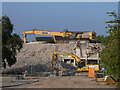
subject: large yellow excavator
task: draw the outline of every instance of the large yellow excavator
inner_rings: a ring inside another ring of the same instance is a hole
[[[76,72],[88,71],[89,69],[89,65],[88,65],[86,60],[81,60],[80,58],[73,54],[60,51],[54,51],[52,58],[51,65],[51,69],[52,71],[57,73],[65,71],[69,69],[72,70]],[[95,67],[95,71],[99,71],[100,69],[98,64],[94,64],[93,66]]]
[[[82,31],[80,32],[75,32],[66,30],[62,31],[52,31],[42,30],[38,30],[34,29],[29,31],[24,31],[23,34],[24,43],[26,43],[26,35],[29,34],[33,34],[46,35],[52,35],[54,39],[54,42],[56,42],[55,36],[67,37],[71,39],[79,38],[78,39],[80,38],[85,39],[95,39],[96,37],[96,33],[94,31],[88,32],[87,31],[83,32]]]

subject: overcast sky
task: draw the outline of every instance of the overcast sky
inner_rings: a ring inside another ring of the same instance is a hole
[[[101,35],[106,33],[107,29],[104,28],[108,25],[104,23],[112,19],[106,13],[106,12],[111,11],[116,11],[118,14],[118,3],[116,2],[56,2],[58,3],[52,2],[44,2],[46,3],[40,2],[17,2],[3,2],[2,5],[2,15],[7,15],[10,19],[12,23],[13,25],[14,23],[14,33],[16,33],[20,35],[22,39],[22,32],[28,30],[36,29],[40,30],[44,30],[61,31],[67,29],[73,31],[94,31],[98,34],[96,35]],[[36,35],[32,35],[28,37],[28,40],[34,40]]]

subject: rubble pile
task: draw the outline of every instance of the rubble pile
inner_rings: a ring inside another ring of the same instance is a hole
[[[29,72],[45,72],[50,71],[52,56],[52,55],[54,51],[54,50],[63,51],[68,53],[72,53],[75,54],[76,50],[75,52],[75,48],[77,44],[78,43],[72,42],[68,44],[63,43],[61,44],[52,44],[46,43],[48,44],[36,43],[28,43],[24,44],[22,49],[21,50],[17,55],[16,58],[17,56],[17,62],[11,67],[7,67],[7,68],[3,70],[3,72],[12,71],[18,71],[22,72],[24,68],[25,69]],[[102,47],[104,46],[99,43],[82,43],[80,47],[82,52],[81,53],[84,58],[84,54],[86,54],[86,51],[85,50],[89,47],[92,51],[93,52],[97,50],[98,51],[103,49],[100,48],[104,48]]]
[[[22,49],[21,50],[17,55],[16,58],[17,56],[17,61],[12,67],[8,67],[4,70],[2,71],[6,71],[10,70],[9,71],[17,69],[17,71],[23,71],[23,67],[25,68],[26,66],[26,68],[30,73],[31,66],[32,68],[32,72],[36,71],[39,72],[44,72],[50,70],[51,63],[52,57],[52,53],[53,55],[54,50],[62,51],[72,53],[74,52],[73,48],[75,44],[76,43],[66,44],[49,44],[33,43],[28,43],[24,44]]]

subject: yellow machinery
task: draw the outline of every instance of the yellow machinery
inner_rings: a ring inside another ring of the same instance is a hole
[[[105,75],[105,73],[103,72],[98,72],[100,73],[96,73],[96,76],[94,80],[97,82],[104,82],[109,85],[115,84],[116,82],[116,80],[110,76]]]
[[[106,81],[105,77],[105,73],[103,72],[98,72],[100,73],[96,73],[95,81],[98,82],[105,82]]]
[[[71,39],[77,38],[80,39],[78,38],[87,39],[95,39],[96,37],[96,33],[94,31],[88,32],[72,32],[67,30],[61,31],[52,31],[42,30],[38,30],[34,29],[29,31],[24,31],[23,34],[24,43],[26,43],[26,34],[33,34],[46,35],[52,35],[54,39],[54,42],[56,42],[54,35],[55,36],[67,37]]]
[[[67,63],[68,60],[69,63],[67,64],[70,64],[78,69],[75,71],[88,71],[89,69],[89,65],[88,65],[86,60],[82,60],[77,57],[76,55],[69,53],[67,53],[59,51],[54,51],[52,58],[51,66],[51,70],[54,71],[58,69],[57,67],[59,66],[57,66],[58,64],[57,65],[58,57],[61,57],[61,61]],[[99,71],[100,70],[99,65],[95,64],[97,65],[92,65],[95,67],[95,71]]]

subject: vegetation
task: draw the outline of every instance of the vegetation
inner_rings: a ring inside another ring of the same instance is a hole
[[[105,47],[102,51],[101,55],[100,56],[102,63],[106,70],[106,74],[112,76],[117,82],[116,84],[119,88],[120,86],[120,21],[118,17],[115,12],[107,12],[108,15],[114,17],[113,20],[106,22],[107,24],[108,22],[108,26],[106,28],[109,30],[106,32],[110,34],[103,39],[105,40],[104,43]]]
[[[98,35],[95,40],[96,43],[100,43],[104,44],[105,41],[104,38],[106,36],[102,35]]]
[[[10,20],[7,16],[3,16],[0,20],[2,23],[0,23],[2,26],[2,62],[3,64],[2,65],[5,69],[6,67],[6,61],[10,67],[11,66],[14,64],[15,64],[16,60],[16,56],[15,58],[17,52],[20,51],[21,47],[22,49],[22,41],[20,37],[18,37],[20,36],[16,34],[12,34],[13,30],[13,23],[12,25]]]

